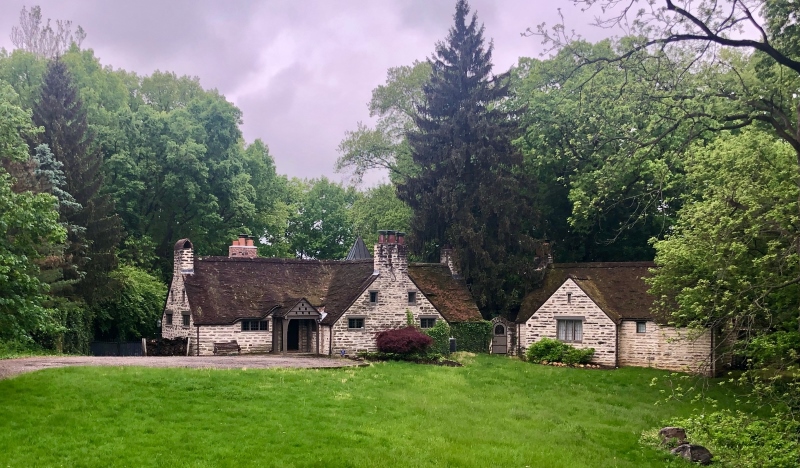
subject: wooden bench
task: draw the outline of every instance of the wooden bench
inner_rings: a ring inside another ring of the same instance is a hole
[[[237,341],[233,340],[229,342],[214,343],[213,354],[217,354],[222,352],[229,353],[235,351],[240,354],[241,352],[241,347],[239,346]]]

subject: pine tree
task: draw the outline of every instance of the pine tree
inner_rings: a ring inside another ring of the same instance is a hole
[[[414,161],[419,169],[418,176],[409,178],[398,186],[398,195],[415,210],[412,222],[413,248],[424,256],[434,256],[437,245],[450,244],[454,249],[464,276],[486,317],[513,312],[518,306],[532,272],[534,241],[522,228],[534,219],[531,203],[523,193],[516,173],[522,159],[511,143],[517,129],[513,113],[504,110],[500,104],[508,95],[508,74],[493,76],[491,58],[493,46],[484,47],[484,27],[477,24],[477,15],[473,14],[468,23],[469,5],[465,0],[458,0],[454,22],[446,41],[437,43],[435,56],[429,59],[432,69],[431,79],[424,87],[426,102],[417,109],[416,123],[419,130],[407,134]]]
[[[74,203],[59,203],[61,221],[68,229],[68,238],[64,253],[65,264],[63,270],[64,280],[77,282],[75,292],[89,304],[95,303],[108,289],[108,274],[117,266],[116,250],[121,237],[121,224],[109,196],[102,193],[103,179],[101,171],[103,160],[99,151],[94,145],[88,125],[86,112],[67,68],[62,61],[56,59],[49,62],[43,81],[40,98],[34,105],[33,114],[34,124],[45,129],[30,146],[47,144],[56,160],[61,163],[64,177],[63,190],[74,198]]]

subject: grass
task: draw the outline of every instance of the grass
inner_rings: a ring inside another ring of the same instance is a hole
[[[480,356],[468,358],[464,367],[454,368],[393,362],[376,364],[366,368],[312,370],[210,370],[98,367],[49,369],[0,381],[0,465],[15,467],[52,466],[166,466],[398,466],[601,467],[691,466],[638,443],[641,432],[670,417],[690,414],[688,403],[654,404],[662,395],[649,382],[668,373],[649,369],[626,368],[610,371],[548,367],[500,357]]]

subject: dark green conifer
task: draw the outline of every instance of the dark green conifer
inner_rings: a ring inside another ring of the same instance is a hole
[[[455,23],[445,41],[437,43],[435,56],[429,59],[432,69],[431,79],[424,87],[426,102],[417,109],[416,123],[419,129],[407,135],[418,170],[418,176],[410,177],[398,186],[398,195],[414,209],[412,225],[413,247],[424,256],[437,256],[435,245],[450,244],[455,250],[461,271],[486,317],[510,313],[518,306],[533,265],[534,240],[521,227],[532,222],[533,214],[529,199],[523,195],[517,173],[522,157],[510,144],[517,131],[514,115],[501,106],[508,94],[508,75],[492,75],[492,43],[485,49],[482,25],[478,26],[476,14],[469,17],[469,4],[464,0],[459,0],[456,6]]]
[[[49,62],[43,81],[41,92],[33,110],[33,122],[44,130],[31,145],[47,144],[56,160],[63,164],[64,183],[62,189],[73,197],[77,205],[60,204],[61,222],[68,227],[68,238],[64,253],[63,275],[65,280],[74,280],[76,284],[75,292],[89,304],[95,303],[107,290],[109,274],[117,265],[116,250],[122,234],[120,220],[115,213],[112,199],[103,192],[102,155],[95,145],[88,126],[86,112],[67,68],[62,61],[56,59]]]

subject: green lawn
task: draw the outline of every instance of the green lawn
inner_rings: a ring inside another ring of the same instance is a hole
[[[499,357],[477,356],[462,369],[402,363],[380,363],[367,368],[320,370],[208,370],[95,367],[51,369],[0,381],[0,466],[24,467],[41,466],[453,466],[543,467],[664,466],[669,456],[638,445],[641,430],[658,425],[665,418],[690,412],[688,404],[653,405],[660,398],[659,387],[650,387],[651,378],[668,375],[657,370],[629,368],[607,371],[546,367]]]

